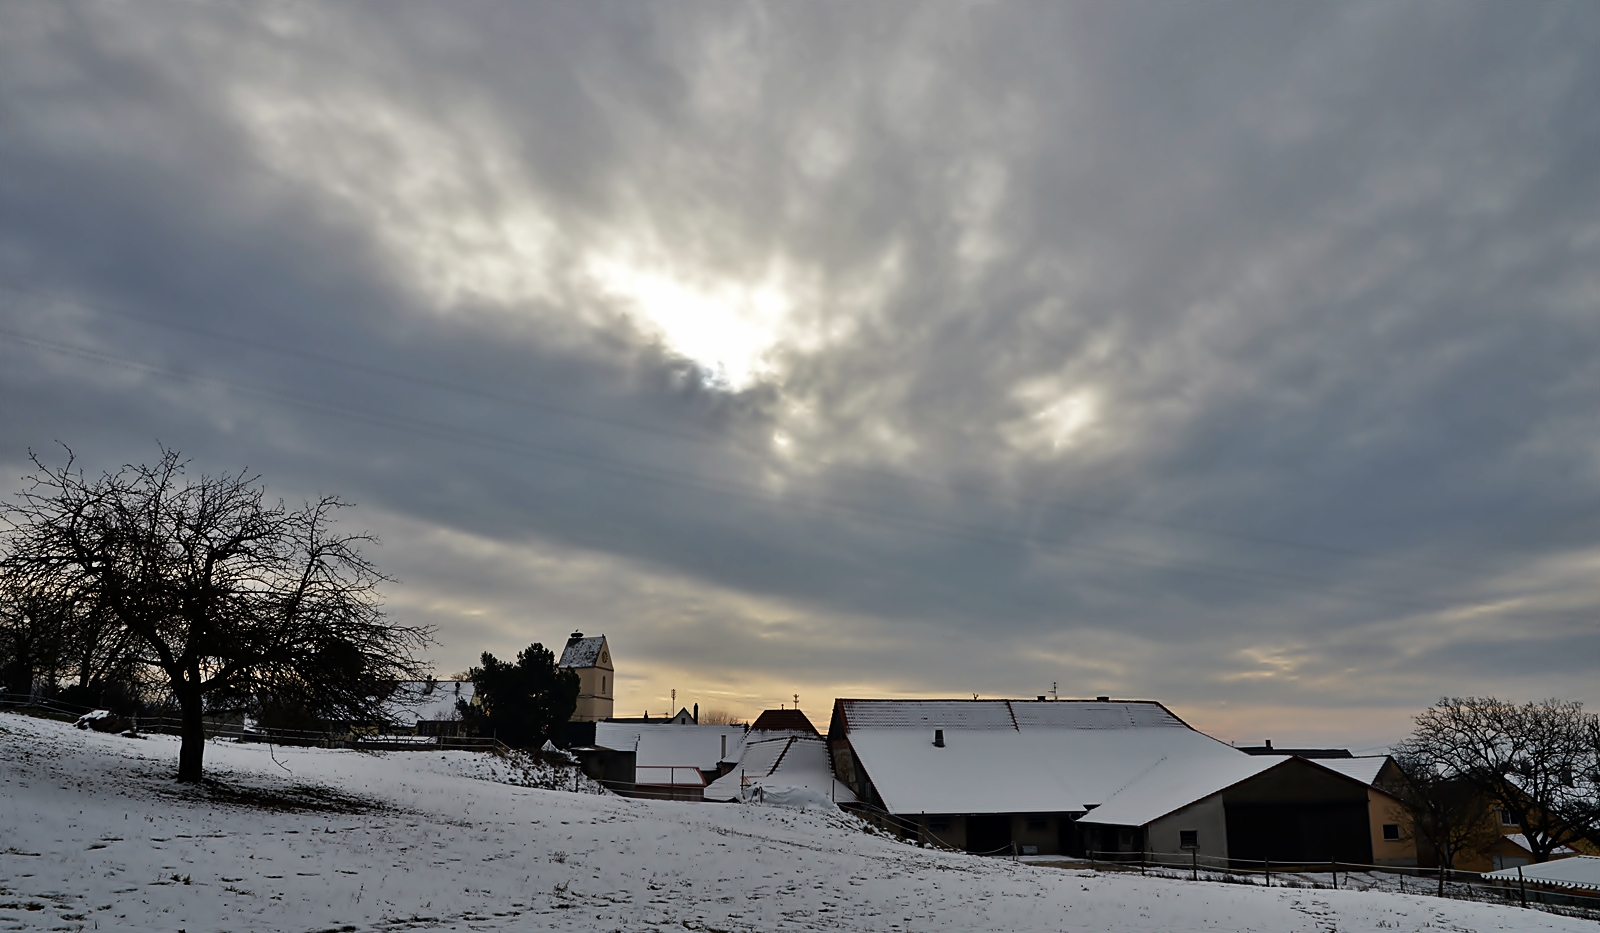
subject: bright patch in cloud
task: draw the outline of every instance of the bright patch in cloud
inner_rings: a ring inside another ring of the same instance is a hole
[[[770,370],[766,357],[780,341],[785,322],[794,306],[781,275],[773,272],[756,282],[741,282],[705,276],[687,277],[635,262],[604,256],[590,260],[587,271],[604,292],[625,305],[672,350],[696,362],[714,374],[717,381],[735,389],[745,387]]]
[[[1030,414],[1012,422],[1006,428],[1007,437],[1015,447],[1042,453],[1052,453],[1078,443],[1081,433],[1096,420],[1097,406],[1093,394],[1087,390],[1064,387],[1058,379],[1050,378],[1027,383],[1015,390],[1014,397]]]

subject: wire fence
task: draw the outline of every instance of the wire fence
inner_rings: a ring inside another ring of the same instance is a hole
[[[76,719],[93,710],[88,708],[61,702],[41,696],[20,693],[0,692],[0,709],[29,709],[56,719],[69,720]]]
[[[427,736],[390,731],[382,724],[350,724],[317,730],[262,728],[246,724],[242,717],[204,716],[203,727],[207,739],[229,739],[243,743],[259,743],[291,747],[341,748],[375,751],[437,750],[441,749],[508,753],[512,749],[495,737],[469,736]],[[0,709],[17,709],[63,721],[74,721],[96,710],[35,695],[0,692]],[[132,715],[123,717],[137,733],[182,735],[182,719],[164,715]]]
[[[1517,883],[1485,878],[1483,874],[1446,868],[1365,864],[1332,860],[1324,862],[1253,860],[1203,855],[1193,850],[1175,853],[1110,851],[1089,851],[1083,856],[1089,868],[1099,871],[1137,871],[1141,874],[1279,887],[1322,888],[1393,891],[1514,905],[1600,920],[1600,897],[1547,887],[1524,878]]]
[[[1088,851],[1080,855],[1042,856],[1050,861],[1098,871],[1136,872],[1154,876],[1273,887],[1330,888],[1391,891],[1520,906],[1600,921],[1600,897],[1544,886],[1525,878],[1519,883],[1484,878],[1481,873],[1442,868],[1356,863],[1336,860],[1285,862],[1218,857],[1188,850],[1180,852]],[[989,857],[1022,858],[1018,842],[982,851],[970,850],[943,837],[924,817],[895,814],[862,801],[843,808],[912,844],[934,846]]]

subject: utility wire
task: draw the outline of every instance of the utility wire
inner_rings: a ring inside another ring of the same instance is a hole
[[[96,313],[162,327],[346,370],[488,400],[505,402],[568,418],[696,444],[722,440],[712,433],[683,431],[585,412],[519,395],[501,393],[364,364],[256,338],[232,334],[143,314],[74,302]],[[1057,510],[1099,519],[1249,543],[1333,555],[1363,561],[1395,561],[1463,574],[1480,575],[1481,570],[1410,556],[1393,556],[1303,540],[1222,530],[1192,524],[1143,517],[1026,495],[1016,500],[1042,510]],[[870,467],[835,465],[832,469],[948,493],[974,492],[972,487],[901,474]],[[47,300],[51,297],[33,290],[0,283],[0,289]]]
[[[111,364],[159,376],[215,386],[313,411],[368,424],[521,455],[531,455],[574,468],[650,483],[726,496],[764,505],[801,504],[900,529],[995,546],[1026,549],[1037,544],[1089,554],[1081,555],[1113,567],[1133,563],[1163,571],[1205,578],[1250,582],[1290,590],[1387,604],[1393,608],[1434,612],[1439,607],[1399,594],[1331,588],[1328,581],[1297,574],[1188,561],[1176,562],[1155,556],[1041,535],[1022,537],[955,523],[902,515],[870,507],[812,496],[782,498],[753,485],[715,480],[676,471],[640,467],[573,450],[528,442],[481,430],[375,413],[270,389],[148,364],[95,349],[32,336],[0,327],[0,336],[50,352]]]

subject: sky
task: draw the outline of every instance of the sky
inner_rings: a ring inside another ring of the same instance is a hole
[[[1577,3],[486,3],[140,3],[0,3],[0,493],[20,489],[31,451],[56,464],[68,446],[91,473],[181,450],[196,474],[248,469],[289,502],[332,492],[352,502],[341,527],[375,532],[391,618],[437,628],[429,657],[440,676],[578,631],[608,635],[616,661],[618,716],[693,704],[746,716],[794,699],[822,725],[836,696],[1154,698],[1222,740],[1378,748],[1405,736],[1413,715],[1444,694],[1600,700],[1600,5]]]

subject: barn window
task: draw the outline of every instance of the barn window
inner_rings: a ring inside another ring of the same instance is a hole
[[[1180,848],[1185,849],[1198,849],[1198,835],[1197,830],[1180,830]]]
[[[1398,824],[1382,824],[1382,835],[1384,840],[1389,841],[1398,841],[1400,838],[1400,828]]]
[[[949,831],[951,823],[949,817],[930,817],[928,821],[929,830],[933,832],[945,832]]]

